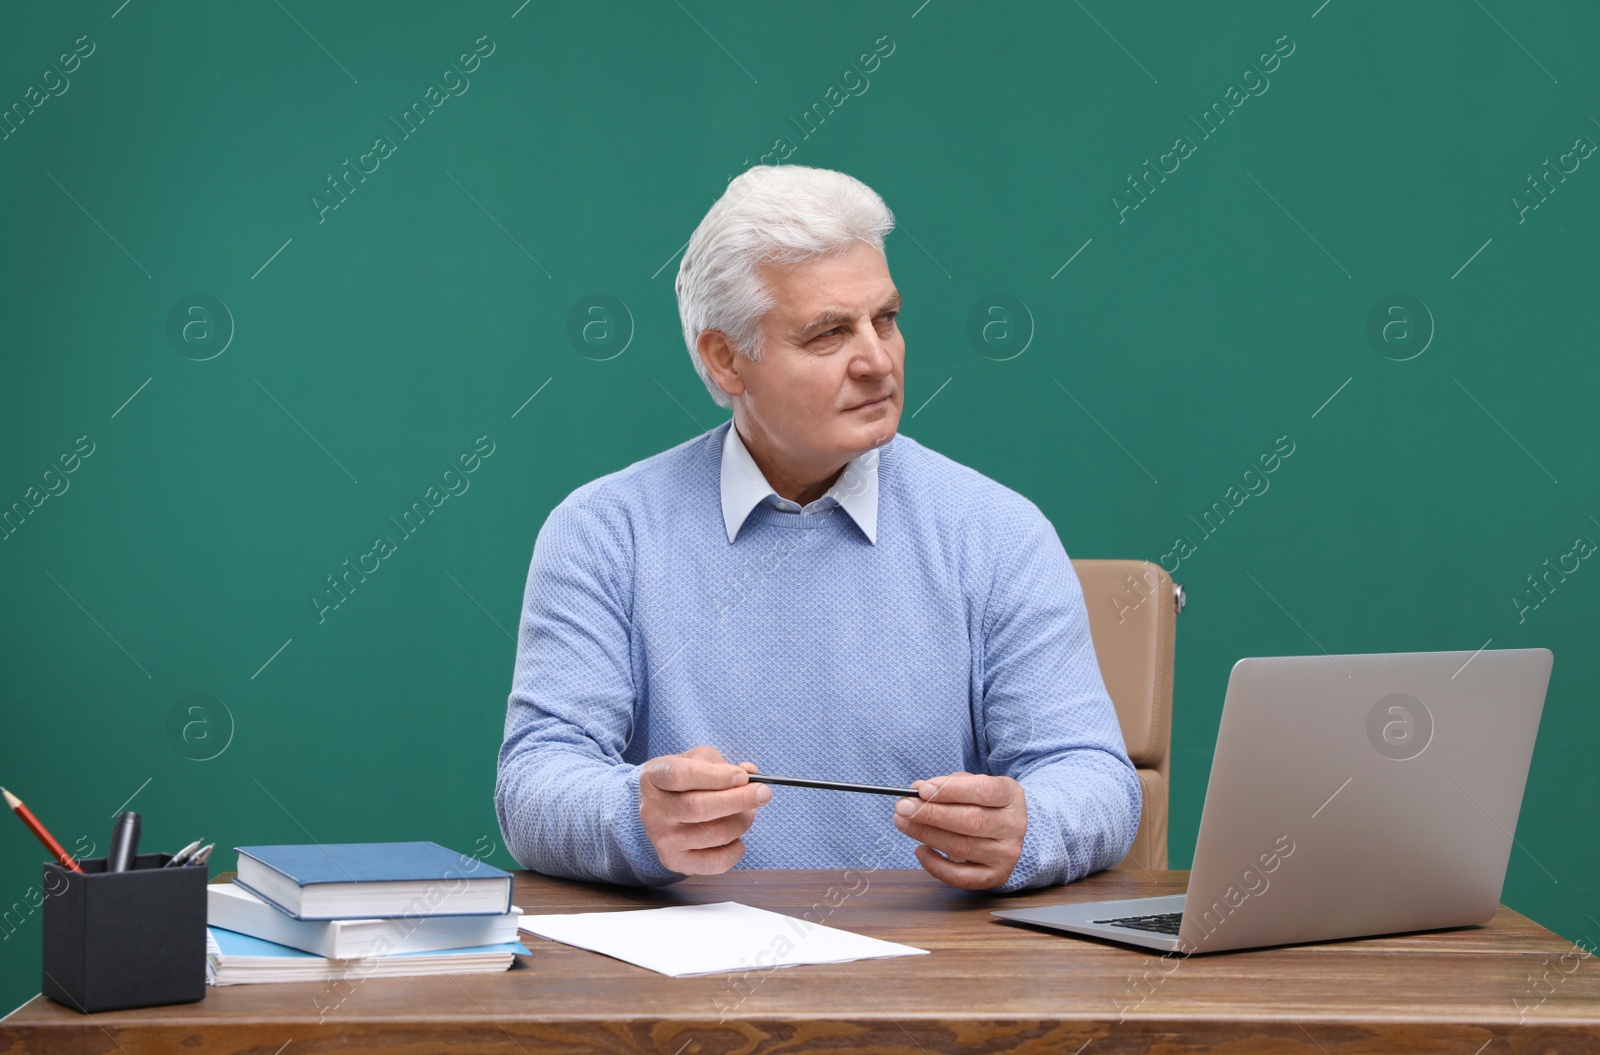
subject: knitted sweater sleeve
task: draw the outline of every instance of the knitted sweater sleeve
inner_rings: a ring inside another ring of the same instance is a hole
[[[605,516],[603,502],[579,491],[554,509],[537,535],[525,592],[495,794],[497,814],[508,849],[523,866],[548,875],[635,885],[664,885],[685,877],[662,866],[644,829],[639,813],[639,767],[621,760],[631,735],[636,708],[631,658],[631,537],[621,516]]]
[[[989,773],[1017,778],[1025,790],[1028,823],[1020,858],[1009,878],[994,890],[1007,892],[1072,881],[1119,862],[1133,844],[1142,806],[1141,790],[1095,657],[1082,588],[1050,521],[1030,503],[1028,526],[1013,555],[1002,561],[985,610],[981,712]]]

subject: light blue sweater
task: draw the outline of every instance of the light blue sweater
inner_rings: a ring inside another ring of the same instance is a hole
[[[684,877],[662,866],[639,818],[639,765],[704,744],[774,774],[900,786],[959,770],[1015,777],[1026,790],[1028,825],[1020,860],[1001,892],[1066,882],[1119,862],[1132,844],[1141,809],[1141,793],[1095,659],[1080,585],[1052,525],[1030,500],[900,434],[880,449],[876,545],[831,498],[806,514],[758,504],[730,545],[719,505],[723,423],[696,438],[580,487],[553,509],[537,536],[527,582],[496,790],[498,819],[509,850],[524,866],[549,875],[658,886]],[[915,842],[892,827],[894,798],[777,786],[744,837],[742,868],[916,868]]]

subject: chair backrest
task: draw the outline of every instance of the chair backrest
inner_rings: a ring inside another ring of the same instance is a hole
[[[1118,866],[1153,870],[1166,869],[1175,624],[1184,603],[1184,592],[1158,564],[1135,560],[1073,560],[1088,612],[1091,635],[1105,685],[1117,712],[1130,759],[1135,766],[1145,798],[1138,832],[1129,854]]]

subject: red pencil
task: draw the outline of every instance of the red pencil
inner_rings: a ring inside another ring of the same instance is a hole
[[[10,791],[0,787],[7,804],[59,862],[66,867],[81,874],[82,870],[77,863],[24,804]]]

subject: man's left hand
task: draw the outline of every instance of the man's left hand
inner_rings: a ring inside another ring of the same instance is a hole
[[[1019,861],[1028,820],[1023,786],[1013,778],[971,774],[964,771],[911,784],[921,797],[899,799],[893,823],[902,832],[921,843],[914,852],[920,864],[938,880],[960,889],[981,890],[1004,884]]]

